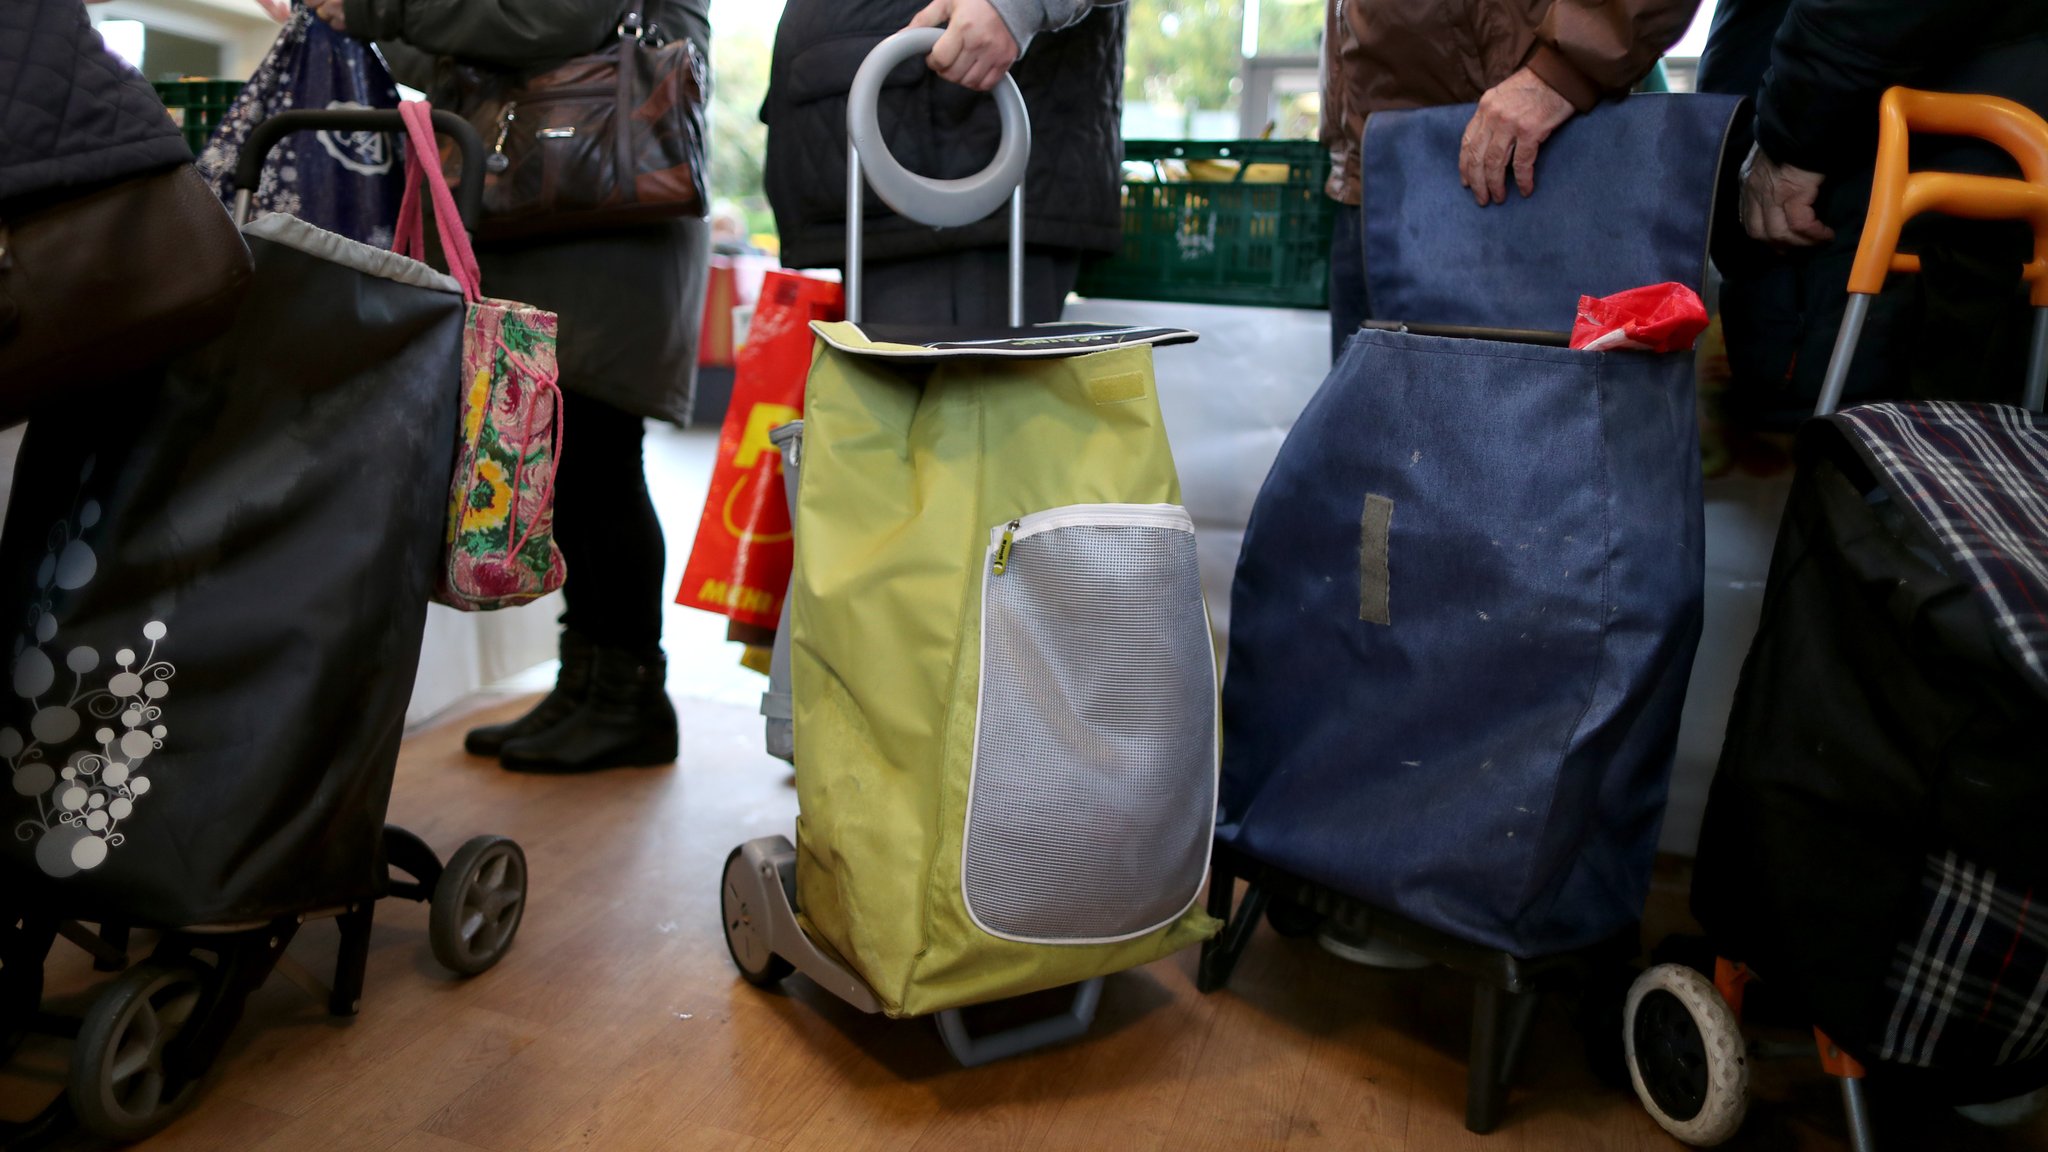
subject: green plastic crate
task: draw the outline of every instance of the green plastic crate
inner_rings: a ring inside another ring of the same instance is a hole
[[[1126,162],[1150,162],[1152,180],[1124,180],[1122,249],[1116,256],[1084,265],[1076,291],[1086,296],[1175,302],[1326,309],[1329,247],[1336,206],[1323,192],[1330,162],[1326,148],[1314,141],[1185,141],[1125,140]],[[1165,180],[1167,161],[1230,160],[1241,166],[1228,181]],[[1286,165],[1285,182],[1255,183],[1243,179],[1252,164]]]
[[[201,152],[243,87],[244,81],[217,79],[182,79],[156,82],[154,87],[182,131],[188,145],[196,157]]]

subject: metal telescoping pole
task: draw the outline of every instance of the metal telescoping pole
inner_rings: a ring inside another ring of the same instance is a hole
[[[862,319],[862,260],[864,200],[864,181],[857,149],[849,135],[848,144],[848,177],[846,235],[846,256],[844,274],[845,317],[856,324]]]
[[[1024,187],[1021,179],[1012,194],[1010,208],[1008,325],[1012,328],[1024,327],[1024,236],[1025,232]]]
[[[1815,411],[1816,416],[1832,415],[1839,406],[1860,335],[1868,316],[1872,297],[1862,293],[1851,293],[1840,330],[1825,375],[1821,397]]]
[[[1845,1112],[1850,1131],[1851,1145],[1854,1152],[1875,1152],[1876,1147],[1872,1131],[1868,1107],[1861,1078],[1845,1077],[1840,1080]]]

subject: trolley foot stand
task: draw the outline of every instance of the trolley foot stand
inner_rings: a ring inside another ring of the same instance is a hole
[[[721,882],[721,916],[730,956],[744,979],[760,987],[774,987],[793,972],[800,972],[863,1013],[880,1013],[881,1002],[858,975],[810,939],[796,919],[796,850],[789,840],[779,835],[747,841],[729,854]],[[937,1012],[935,1019],[944,1045],[962,1066],[972,1067],[1079,1038],[1089,1030],[1101,995],[1101,978],[1076,983],[1070,1007],[1059,1014],[979,1036],[970,1034],[960,1009]]]
[[[1484,1135],[1497,1127],[1542,995],[1553,983],[1595,988],[1602,967],[1623,964],[1634,949],[1634,931],[1623,933],[1611,943],[1581,952],[1527,959],[1459,940],[1251,859],[1218,842],[1214,850],[1207,900],[1208,913],[1225,923],[1223,931],[1202,946],[1196,984],[1205,994],[1225,987],[1262,917],[1285,936],[1307,936],[1328,922],[1384,938],[1439,965],[1455,969],[1472,978],[1474,986],[1465,1123],[1468,1131]],[[1235,894],[1238,879],[1249,881],[1242,899]]]

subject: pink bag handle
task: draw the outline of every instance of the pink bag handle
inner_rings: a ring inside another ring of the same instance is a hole
[[[431,199],[441,247],[451,275],[459,282],[466,301],[481,300],[480,274],[471,244],[439,161],[439,151],[432,123],[432,108],[426,101],[405,101],[398,108],[408,133],[404,191],[392,250],[414,259],[425,261],[424,208],[420,193],[423,182]]]

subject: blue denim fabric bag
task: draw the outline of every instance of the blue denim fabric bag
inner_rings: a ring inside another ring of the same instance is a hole
[[[1578,351],[1534,344],[1368,330],[1356,334],[1287,439],[1254,507],[1234,587],[1224,703],[1225,751],[1220,838],[1261,861],[1472,942],[1531,957],[1598,942],[1640,917],[1701,613],[1703,530],[1692,355]],[[1700,283],[1719,148],[1734,102],[1670,96],[1608,105],[1566,127],[1539,160],[1537,196],[1482,211],[1458,184],[1454,157],[1470,106],[1374,116],[1367,134],[1366,242],[1375,316],[1411,322],[1561,330],[1571,326],[1577,297],[1663,280]],[[1398,209],[1375,206],[1388,184],[1399,186]]]
[[[1569,330],[1580,295],[1599,297],[1645,285],[1674,282],[1701,288],[1707,256],[1707,226],[1717,178],[1733,178],[1719,172],[1727,129],[1744,102],[1727,96],[1646,94],[1599,105],[1560,128],[1539,152],[1535,196],[1524,200],[1509,179],[1509,202],[1480,210],[1458,180],[1456,157],[1472,105],[1370,116],[1363,141],[1362,193],[1371,316],[1387,320],[1541,330]],[[1734,187],[1728,186],[1723,210],[1733,212]]]

